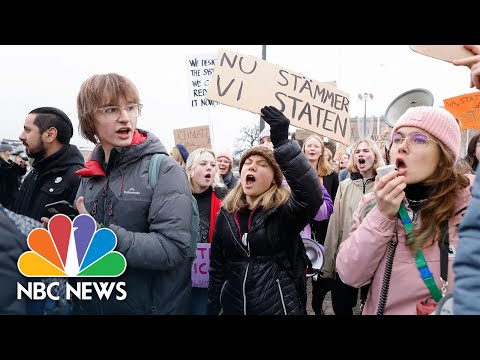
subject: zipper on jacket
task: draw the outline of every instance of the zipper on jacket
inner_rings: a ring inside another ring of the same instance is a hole
[[[246,310],[246,294],[245,289],[246,281],[248,273],[249,265],[251,263],[248,263],[247,266],[245,273],[243,284],[243,291],[244,309],[244,315],[247,315]]]
[[[278,285],[279,291],[284,312],[284,315],[288,315],[287,314],[286,308],[283,295],[282,290],[279,279],[276,279],[276,281]]]
[[[120,184],[119,195],[117,196],[121,197],[123,192],[124,182],[124,175],[122,172],[121,176],[121,180]]]
[[[220,307],[223,308],[222,300],[223,292],[227,282],[227,279],[223,284],[221,289],[220,296]]]
[[[108,184],[108,177],[107,177],[104,182],[103,186],[102,195],[105,196],[107,195],[108,189],[107,190]]]
[[[232,229],[227,217],[224,212],[225,211],[221,210],[222,213],[225,218],[230,230],[233,237],[235,241],[244,252],[246,253],[247,257],[250,257],[249,248],[248,246],[248,251],[243,247],[240,241],[236,238],[235,234]]]

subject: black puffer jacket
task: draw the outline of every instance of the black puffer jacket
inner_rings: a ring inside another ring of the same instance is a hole
[[[223,308],[223,314],[256,314],[260,315],[305,314],[306,280],[305,275],[306,255],[299,233],[315,215],[323,202],[323,197],[319,178],[296,142],[289,141],[274,150],[274,155],[287,180],[292,192],[290,199],[281,207],[264,212],[260,209],[254,209],[247,238],[248,247],[242,245],[240,232],[233,215],[222,208],[217,219],[211,252],[208,297],[208,314],[219,314]]]
[[[81,180],[79,175],[75,174],[76,171],[83,167],[84,159],[78,148],[74,145],[69,144],[63,146],[59,151],[45,158],[34,162],[32,171],[27,175],[23,182],[17,197],[14,208],[14,212],[27,216],[40,221],[42,217],[51,217],[52,215],[47,212],[44,205],[62,200],[67,200],[72,206]]]

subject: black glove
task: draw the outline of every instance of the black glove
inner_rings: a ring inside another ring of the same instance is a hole
[[[279,146],[288,141],[288,132],[289,128],[290,120],[284,116],[282,112],[277,109],[273,106],[266,106],[261,109],[261,113],[263,114],[262,119],[270,125],[270,137],[273,144],[275,148]]]

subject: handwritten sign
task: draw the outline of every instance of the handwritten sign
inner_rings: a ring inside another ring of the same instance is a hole
[[[197,243],[197,247],[195,259],[192,266],[191,279],[192,277],[192,286],[199,288],[208,288],[209,276],[210,255],[211,245],[210,243]]]
[[[204,126],[192,127],[188,128],[174,129],[173,131],[175,144],[183,144],[187,149],[190,153],[198,148],[211,148],[210,132],[208,124]]]
[[[480,92],[473,92],[446,99],[443,100],[445,109],[452,113],[455,118],[459,121],[461,129],[462,130],[473,128],[480,129]]]
[[[349,95],[327,83],[322,83],[287,69],[252,56],[244,55],[223,49],[220,49],[217,56],[215,70],[208,88],[206,98],[234,107],[262,115],[260,109],[267,105],[276,106],[291,121],[291,125],[314,132],[345,144],[349,146],[351,130],[349,119]]]
[[[388,149],[390,145],[390,135],[388,134],[381,134],[373,135],[372,133],[371,139],[376,142],[377,145],[380,150],[386,148]]]
[[[215,68],[215,54],[206,54],[204,55],[192,55],[187,58],[189,66],[190,84],[191,82],[190,91],[190,99],[192,108],[210,108],[219,104],[214,101],[206,99],[205,97],[209,83]]]

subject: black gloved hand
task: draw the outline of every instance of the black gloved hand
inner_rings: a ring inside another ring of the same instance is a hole
[[[279,146],[288,141],[288,132],[289,128],[290,120],[284,116],[282,112],[277,109],[273,106],[266,106],[261,109],[261,113],[263,114],[262,119],[270,125],[270,137],[273,144],[275,148]]]

